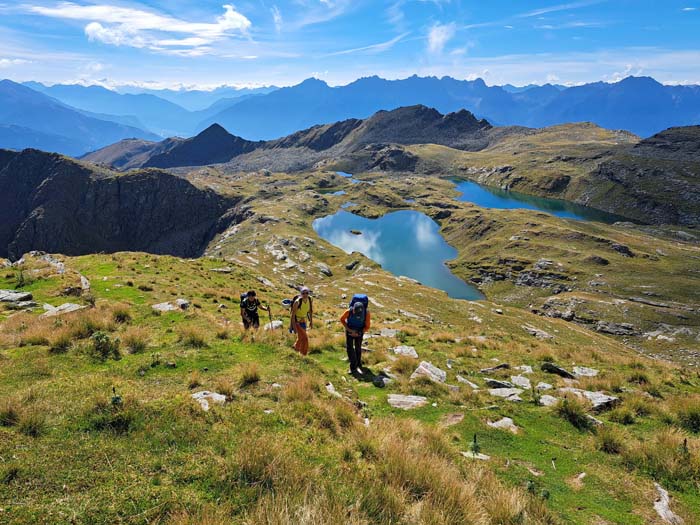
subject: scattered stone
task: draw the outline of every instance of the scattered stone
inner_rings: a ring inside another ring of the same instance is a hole
[[[167,362],[165,365],[166,368],[174,369],[177,368],[177,364],[174,362]]]
[[[153,305],[152,306],[153,309],[160,312],[166,312],[177,311],[179,308],[171,303],[169,302],[163,302],[165,303],[160,303]]]
[[[383,372],[374,377],[372,381],[374,385],[379,388],[384,388],[392,382],[392,378],[388,375]]]
[[[553,385],[547,383],[541,382],[539,382],[536,386],[535,388],[538,390],[549,390],[553,388]]]
[[[392,338],[397,336],[400,330],[396,329],[386,328],[382,328],[379,335],[382,337],[390,337]]]
[[[590,421],[591,424],[595,426],[603,426],[604,423],[600,420],[589,414],[587,414],[586,417],[588,421]]]
[[[47,311],[41,315],[40,318],[52,317],[61,315],[77,311],[86,308],[86,306],[76,304],[72,303],[65,303],[57,307],[54,307],[48,304],[44,304],[44,309]]]
[[[316,265],[320,272],[324,275],[328,277],[334,276],[333,275],[333,273],[329,266],[324,263],[319,262]]]
[[[558,389],[560,393],[570,393],[586,399],[591,403],[594,410],[599,412],[610,409],[617,405],[621,401],[617,397],[608,395],[603,392],[598,391],[598,392],[589,391],[568,387]]]
[[[0,290],[0,302],[10,302],[31,301],[33,298],[32,294],[28,292],[19,292],[8,290]]]
[[[266,409],[262,412],[265,412],[263,413],[269,415],[274,413],[274,410],[270,409]]]
[[[458,382],[465,384],[471,387],[472,389],[477,390],[479,389],[479,386],[460,375],[457,375],[456,378]]]
[[[510,401],[522,401],[519,395],[524,391],[518,388],[497,388],[495,389],[490,389],[489,394],[496,397],[500,397]]]
[[[553,363],[549,362],[544,362],[541,366],[541,370],[545,372],[552,373],[568,379],[575,379],[574,375],[563,368]]]
[[[264,277],[260,276],[256,278],[260,283],[267,287],[274,287],[274,283]]]
[[[218,393],[207,391],[203,391],[195,393],[190,396],[199,403],[201,407],[204,411],[209,411],[210,406],[210,402],[217,404],[224,404],[226,401],[226,396]]]
[[[508,417],[504,417],[496,422],[487,421],[487,425],[493,428],[501,429],[503,430],[507,430],[515,434],[518,434],[519,429],[514,423],[512,419]]]
[[[390,394],[387,399],[389,403],[392,407],[407,410],[421,407],[427,404],[427,398],[420,396],[410,395]]]
[[[547,406],[547,407],[556,405],[558,402],[558,398],[555,397],[550,395],[545,394],[539,397],[539,405],[543,406]]]
[[[282,387],[282,385],[278,383],[274,383],[270,386],[275,389],[281,389]]]
[[[279,329],[283,327],[284,326],[284,322],[280,320],[274,320],[270,323],[266,323],[263,328],[263,329],[267,331]]]
[[[233,270],[230,266],[225,266],[227,267],[218,268],[214,268],[209,271],[220,273],[230,274]]]
[[[355,260],[345,265],[346,270],[351,271],[358,265],[359,265],[360,261],[359,260]]]
[[[486,461],[490,460],[490,456],[480,453],[475,453],[472,451],[464,451],[460,453],[464,456],[464,457],[472,459],[483,460],[481,461]]]
[[[447,359],[446,361],[446,365],[448,369],[452,369],[453,367],[454,361],[451,359]]]
[[[617,243],[612,243],[611,248],[615,251],[626,257],[632,257],[636,256],[634,254],[628,246]]]
[[[520,375],[516,376],[511,376],[511,382],[515,385],[519,387],[523,388],[527,390],[531,389],[531,383],[529,379],[524,376]]]
[[[175,302],[176,306],[182,310],[185,310],[189,308],[190,304],[190,302],[184,299],[180,298],[178,298]]]
[[[464,420],[464,414],[458,413],[450,413],[452,414],[447,414],[442,418],[441,422],[442,426],[447,427],[452,426],[458,424]]]
[[[437,382],[444,383],[447,378],[446,372],[433,365],[433,364],[426,361],[422,361],[417,368],[410,377],[410,379],[414,379],[418,377],[423,376],[427,377],[431,380]]]
[[[578,377],[594,377],[598,375],[599,371],[592,368],[576,366],[573,370],[574,375]]]
[[[554,336],[545,331],[532,326],[532,325],[527,324],[525,325],[521,325],[522,328],[529,333],[539,339],[553,339]]]
[[[583,482],[584,478],[588,475],[584,472],[583,472],[566,481],[574,490],[579,490],[583,488]]]
[[[682,525],[685,521],[670,509],[670,494],[656,482],[654,484],[659,496],[654,503],[654,509],[664,522],[673,525]]]
[[[531,374],[533,373],[533,369],[531,366],[527,365],[519,365],[521,366],[516,366],[515,369],[520,370],[522,375],[523,374]]]
[[[325,386],[326,389],[328,393],[336,397],[342,397],[342,395],[338,392],[336,390],[334,386],[331,382],[328,382]]]
[[[80,273],[80,278],[82,293],[86,293],[90,292],[91,288],[91,284],[89,280],[84,276]]]
[[[490,378],[484,378],[486,385],[494,389],[508,389],[515,388],[513,384],[507,381]]]
[[[491,373],[495,371],[505,369],[509,369],[511,366],[507,363],[502,363],[493,367],[491,367],[482,369],[479,371],[483,374],[487,373]]]
[[[417,358],[419,357],[414,347],[401,345],[394,348],[393,351],[396,355],[400,355],[409,357],[413,358]]]
[[[503,310],[499,308],[497,308],[492,311],[495,313],[501,315],[503,314]]]

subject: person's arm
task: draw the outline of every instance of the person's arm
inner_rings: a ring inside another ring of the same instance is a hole
[[[348,325],[347,324],[347,320],[349,316],[349,310],[345,310],[340,319],[341,324],[342,324],[347,332],[349,329]]]
[[[371,322],[370,319],[370,313],[371,312],[367,311],[365,317],[364,332],[366,333],[369,331]]]

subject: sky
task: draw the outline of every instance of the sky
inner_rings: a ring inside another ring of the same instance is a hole
[[[647,75],[665,83],[700,83],[700,0],[568,0],[540,1],[512,0],[155,0],[21,0],[0,2],[0,78],[49,83],[96,83],[108,86],[189,87],[292,85],[312,76],[334,85],[343,85],[361,77],[376,75],[390,79],[434,75],[466,79],[483,78],[488,85],[554,83],[572,85],[601,80],[612,82],[630,75]]]

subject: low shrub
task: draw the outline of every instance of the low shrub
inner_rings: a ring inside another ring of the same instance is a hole
[[[694,433],[700,433],[700,398],[689,398],[678,402],[674,411],[679,424],[683,428],[688,431]]]
[[[89,350],[90,355],[98,359],[103,361],[109,358],[113,358],[114,360],[118,360],[122,357],[119,349],[120,343],[119,339],[110,337],[109,335],[101,331],[97,331],[91,336],[91,340]]]

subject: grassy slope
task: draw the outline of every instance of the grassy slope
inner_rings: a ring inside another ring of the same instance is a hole
[[[19,424],[0,428],[0,522],[183,523],[300,523],[304,511],[308,523],[464,523],[457,509],[467,509],[475,523],[653,523],[654,478],[673,491],[673,507],[691,523],[698,518],[699,438],[678,429],[684,402],[699,408],[700,377],[669,364],[640,357],[619,342],[564,321],[536,316],[516,306],[526,299],[520,295],[499,315],[489,301],[474,303],[449,300],[444,294],[392,277],[361,256],[347,255],[315,237],[309,226],[314,217],[336,209],[346,198],[361,203],[358,209],[369,215],[380,214],[420,188],[417,208],[433,214],[438,209],[424,204],[438,199],[449,188],[444,181],[396,180],[369,188],[319,174],[300,180],[276,175],[263,184],[249,177],[218,178],[212,170],[199,170],[193,178],[256,197],[250,202],[258,216],[231,230],[211,250],[212,258],[190,261],[139,254],[97,255],[66,259],[69,272],[57,277],[42,262],[29,259],[27,275],[35,268],[37,280],[27,286],[40,301],[59,304],[69,299],[57,295],[67,285],[77,283],[77,271],[91,279],[96,308],[55,322],[37,321],[35,315],[5,313],[1,328],[0,405],[17,407]],[[507,403],[462,385],[458,392],[407,378],[418,362],[394,361],[388,348],[400,343],[414,345],[421,357],[446,370],[446,359],[454,360],[447,382],[455,385],[457,372],[482,385],[480,369],[500,361],[534,366],[533,385],[541,380],[563,386],[563,381],[537,370],[544,359],[599,368],[601,377],[581,382],[583,387],[614,392],[624,400],[620,410],[598,416],[616,432],[622,454],[607,454],[597,449],[604,434],[578,430],[547,408],[534,406],[527,391],[521,404]],[[312,334],[313,355],[303,360],[289,350],[291,341],[283,331],[252,337],[239,332],[236,299],[238,292],[253,287],[274,305],[293,293],[286,285],[304,282],[313,286],[320,320]],[[388,366],[400,379],[384,390],[346,376],[338,319],[344,295],[359,290],[371,294],[375,325],[402,329],[398,337],[370,339],[366,362],[375,373]],[[488,219],[501,228],[517,228],[535,220],[544,231],[564,223],[532,214],[487,212],[462,204],[443,225],[451,243],[474,238],[455,226],[464,217],[471,224]],[[90,339],[80,338],[86,324],[122,339],[123,359],[101,362],[89,356]],[[410,413],[390,409],[385,399],[391,392],[426,394],[432,404]],[[214,389],[228,394],[232,401],[204,415],[189,398],[191,390]],[[152,314],[150,304],[185,296],[194,304],[187,313]],[[466,262],[481,254],[486,258],[502,238],[482,238],[483,245],[470,257],[462,246],[456,269],[466,275]],[[477,466],[457,453],[467,449],[475,432],[490,462]],[[487,427],[486,421],[509,415],[522,429],[518,436]],[[348,197],[321,196],[303,186],[316,188],[321,179],[348,190]],[[520,327],[527,322],[556,336],[552,341],[537,341]],[[64,354],[49,354],[48,347],[68,331],[71,346]],[[550,241],[527,248],[530,258],[554,254]],[[129,355],[124,346],[130,338],[148,342],[147,350]],[[602,227],[605,235],[622,236],[637,251],[636,234]],[[444,429],[439,422],[449,413],[465,414],[463,422]],[[321,385],[329,380],[349,401],[335,400]],[[12,287],[16,276],[8,269],[0,275],[0,288]],[[123,409],[110,408],[111,387],[124,397]],[[609,271],[616,284],[626,261],[615,261]],[[131,318],[125,325],[113,322],[114,312],[125,309]],[[509,290],[486,290],[502,300],[518,290],[511,286]],[[325,278],[314,264],[326,262],[335,275]],[[242,387],[242,378],[254,376],[256,366],[261,381]],[[276,260],[271,250],[287,250],[288,261]],[[344,264],[357,257],[361,268],[349,272]],[[635,423],[616,423],[627,411]],[[257,276],[271,280],[273,287],[260,285]],[[573,479],[581,472],[588,474],[580,485]],[[206,347],[189,347],[201,337]],[[228,265],[232,273],[210,271]],[[358,411],[351,400],[368,404]],[[688,453],[680,444],[688,437]],[[291,258],[298,266],[284,267]]]

